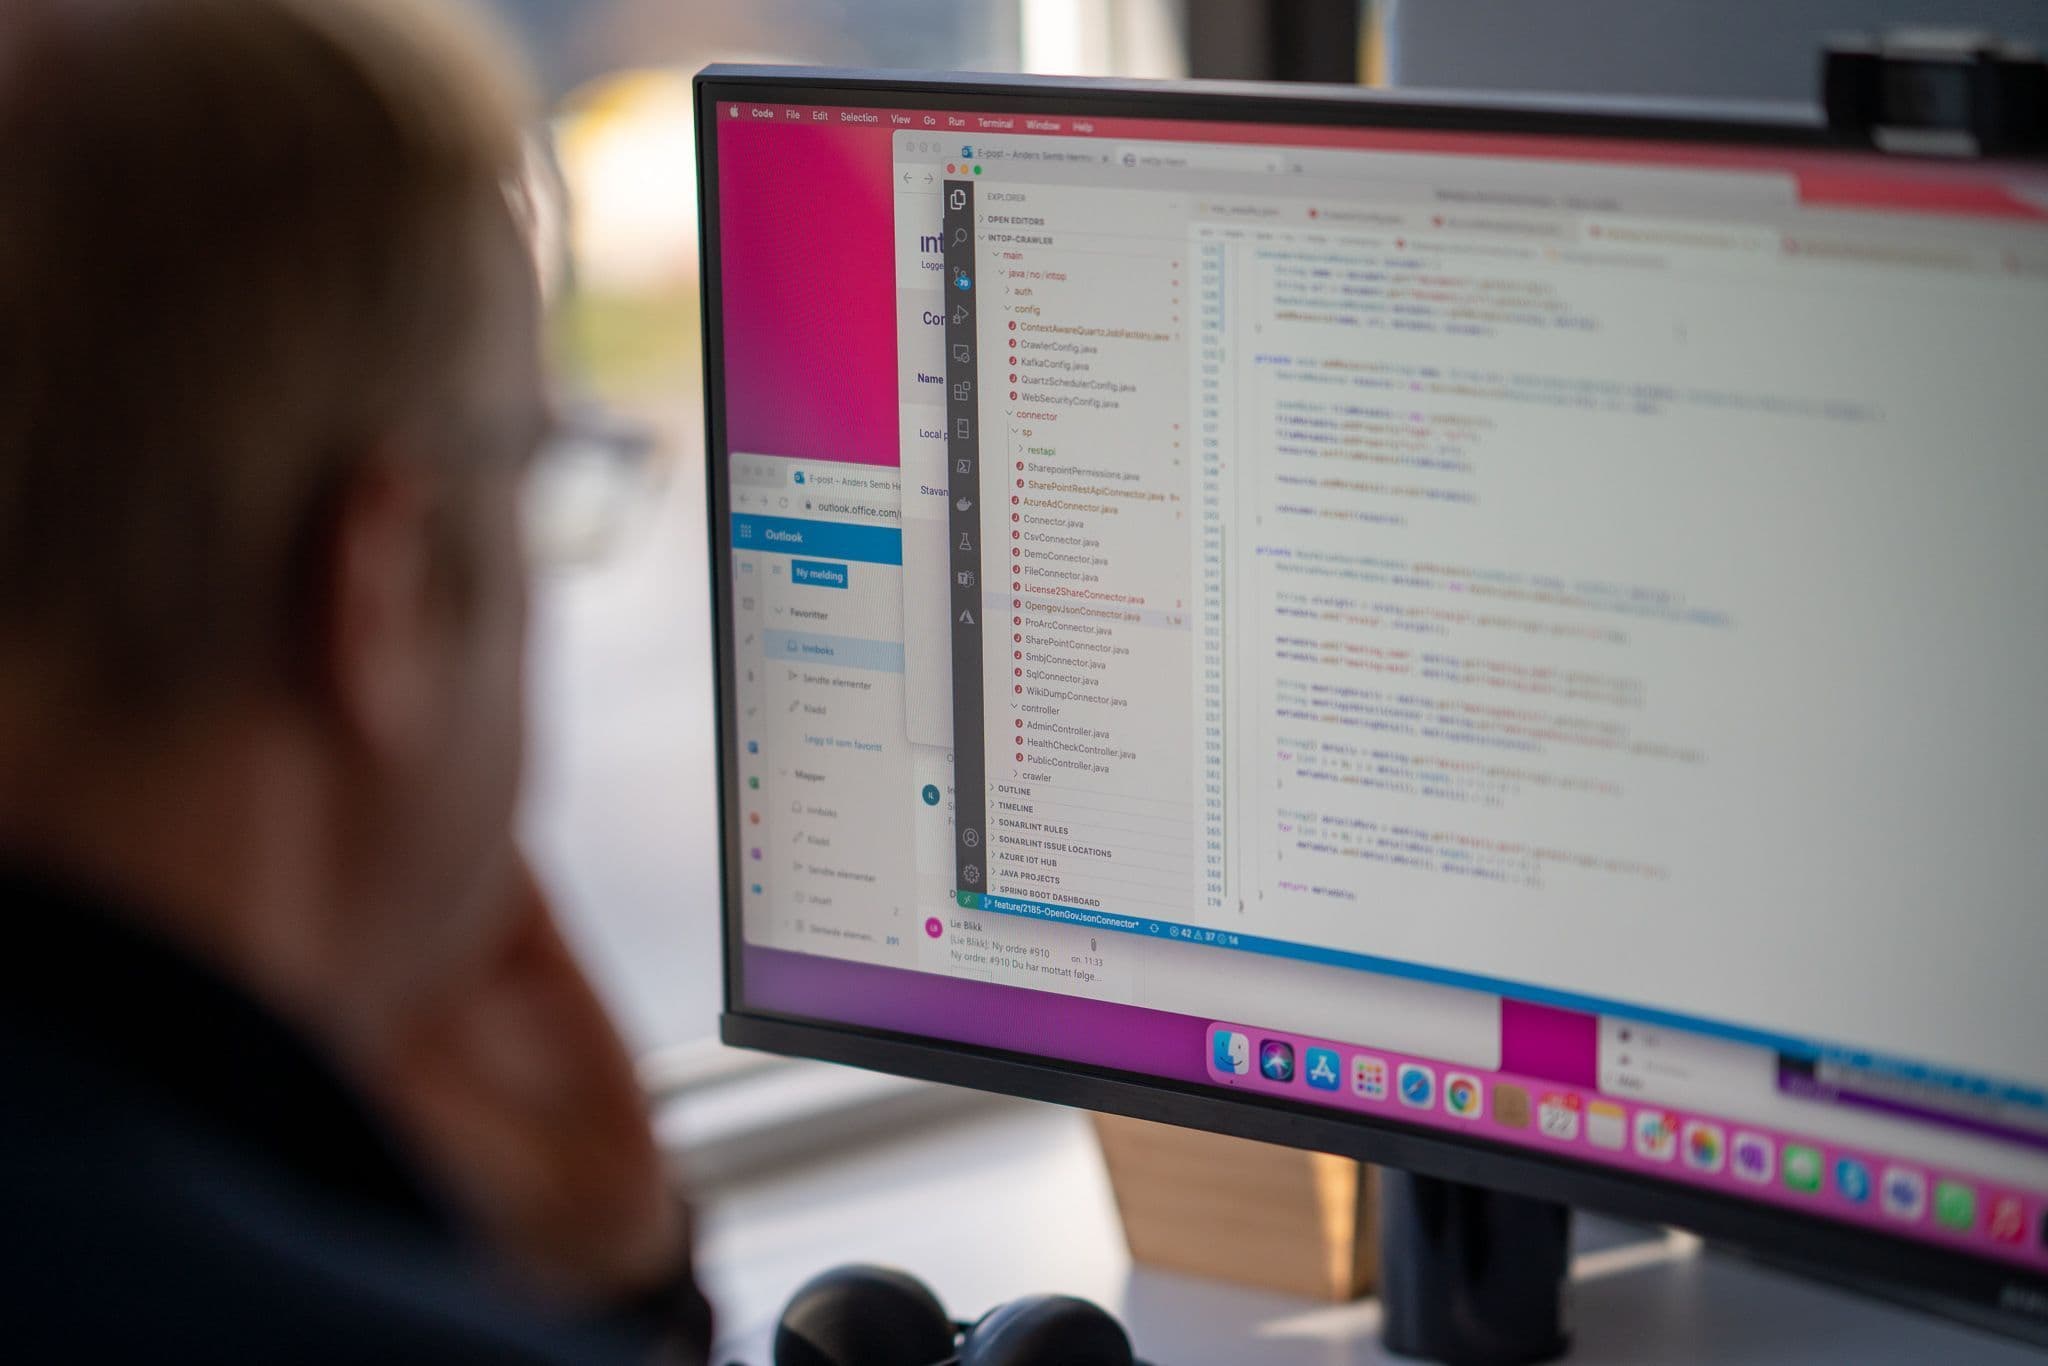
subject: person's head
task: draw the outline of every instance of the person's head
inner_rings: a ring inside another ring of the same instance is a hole
[[[316,932],[366,958],[406,945],[424,960],[456,951],[481,928],[465,909],[505,857],[519,768],[525,601],[517,486],[544,428],[537,291],[517,203],[526,97],[495,46],[445,0],[9,0],[0,28],[0,856],[58,862],[118,884],[163,879],[166,899],[205,900],[231,876],[171,867],[179,843],[193,860],[240,861],[246,892],[292,886],[281,861],[320,862],[321,898],[353,919]],[[236,811],[243,828],[209,837],[199,824]]]

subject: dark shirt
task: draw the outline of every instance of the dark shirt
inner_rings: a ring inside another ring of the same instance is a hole
[[[494,1279],[480,1247],[374,1114],[317,1049],[237,987],[113,909],[29,878],[0,874],[0,1358],[10,1362],[78,1361],[395,1362],[547,1362],[700,1361],[709,1351],[709,1310],[687,1279],[645,1304],[596,1322],[564,1319]]]

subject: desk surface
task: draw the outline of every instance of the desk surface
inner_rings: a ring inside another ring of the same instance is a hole
[[[703,1208],[700,1244],[704,1274],[720,1315],[724,1340],[717,1360],[769,1366],[768,1333],[783,1302],[802,1280],[831,1265],[862,1260],[902,1266],[928,1281],[956,1316],[969,1319],[1006,1297],[1054,1290],[1092,1298],[1123,1318],[1142,1354],[1160,1366],[1351,1366],[1392,1360],[1378,1348],[1378,1308],[1372,1301],[1335,1307],[1133,1267],[1125,1251],[1105,1173],[1083,1115],[1019,1103],[968,1120],[720,1193]],[[1582,1219],[1574,1272],[1575,1366],[1695,1363],[2032,1364],[2044,1358],[2026,1347],[1767,1270],[1708,1250],[1683,1235],[1656,1235],[1598,1219]]]

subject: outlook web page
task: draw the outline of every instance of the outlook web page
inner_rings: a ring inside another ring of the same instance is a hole
[[[1194,1064],[1208,1083],[1522,1143],[2039,1263],[2048,1252],[2048,1065],[1973,1028],[1953,982],[2038,1013],[2029,965],[2048,960],[2048,926],[2030,909],[2048,854],[2014,819],[2048,797],[2029,681],[2048,674],[2048,641],[2014,565],[2033,536],[2048,397],[2029,369],[2048,348],[2048,253],[2038,226],[1992,216],[1912,219],[1825,197],[1772,164],[1659,165],[1253,140],[1098,121],[891,112],[847,135],[886,145],[895,419],[893,468],[780,452],[731,458],[777,500],[793,475],[851,481],[866,500],[809,508],[823,536],[887,534],[874,560],[792,543],[735,542],[736,584],[760,583],[762,842],[744,919],[750,944],[1207,1021]],[[1993,914],[1996,954],[1929,913],[1961,890]],[[1987,360],[1965,386],[1938,359],[1960,347]],[[1929,848],[1976,851],[1966,867],[1916,856]],[[1924,647],[1900,657],[1901,621]]]

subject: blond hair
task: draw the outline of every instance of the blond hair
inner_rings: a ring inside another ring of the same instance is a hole
[[[505,187],[519,172],[528,100],[514,67],[489,32],[446,0],[11,0],[0,28],[0,671],[59,660],[66,683],[130,705],[165,701],[279,664],[305,584],[307,535],[349,461],[391,428],[443,409],[487,301],[485,237],[507,221]]]

